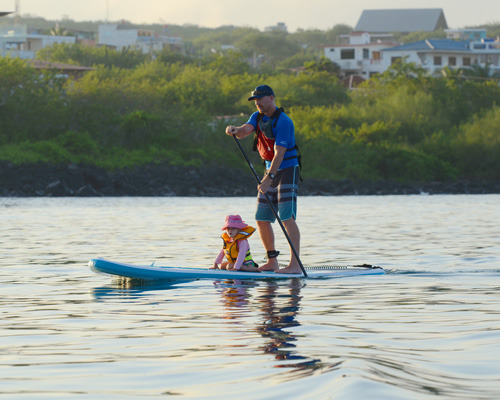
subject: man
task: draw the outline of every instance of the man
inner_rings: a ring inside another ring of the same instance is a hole
[[[298,254],[300,249],[300,233],[296,222],[298,181],[300,173],[299,169],[298,150],[295,142],[294,127],[292,120],[284,113],[282,108],[278,109],[275,103],[275,96],[272,88],[266,85],[261,85],[254,90],[248,100],[254,101],[258,111],[254,112],[246,123],[241,126],[227,126],[226,133],[241,139],[256,131],[256,142],[254,146],[258,151],[266,166],[266,172],[258,188],[258,202],[256,217],[258,231],[267,254],[268,261],[258,269],[262,271],[274,270],[278,273],[301,273],[301,269],[292,249],[290,262],[285,268],[279,269],[277,257],[279,253],[275,248],[275,239],[272,224],[276,219],[267,201],[265,194],[266,193],[277,210],[293,246]]]

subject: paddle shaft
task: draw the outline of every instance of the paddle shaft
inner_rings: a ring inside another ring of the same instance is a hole
[[[278,214],[267,193],[264,193],[266,199],[283,232],[298,263],[301,269],[304,276],[306,277],[308,276],[296,250],[287,232],[285,227]],[[260,186],[261,182],[255,169],[250,161],[236,136],[233,133],[233,137],[236,143],[245,159],[251,170],[253,174],[255,179]]]

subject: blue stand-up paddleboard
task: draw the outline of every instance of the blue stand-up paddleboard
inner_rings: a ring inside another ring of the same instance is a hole
[[[94,272],[123,277],[150,280],[187,280],[210,279],[281,279],[304,278],[303,273],[293,274],[285,274],[270,272],[263,272],[259,273],[251,272],[218,270],[202,268],[175,267],[147,265],[136,265],[125,263],[109,261],[99,258],[88,261],[90,267]],[[362,275],[378,275],[386,273],[381,267],[377,267],[364,264],[366,265],[352,266],[316,267],[306,267],[307,274],[307,278],[331,278]]]

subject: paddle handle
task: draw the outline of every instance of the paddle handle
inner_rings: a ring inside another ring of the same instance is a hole
[[[304,276],[306,277],[308,276],[298,254],[287,232],[285,227],[278,214],[267,193],[264,193],[266,199],[283,232],[298,263],[301,269]],[[240,150],[251,170],[258,185],[260,185],[261,181],[255,169],[250,161],[236,136],[233,134],[232,136]]]

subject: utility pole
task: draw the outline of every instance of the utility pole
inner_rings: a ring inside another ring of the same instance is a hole
[[[20,0],[15,0],[15,25],[17,25],[19,24],[20,16]]]

